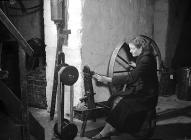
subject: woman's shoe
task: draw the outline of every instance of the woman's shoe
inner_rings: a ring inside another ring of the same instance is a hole
[[[99,132],[98,134],[91,138],[91,140],[110,140],[110,136],[102,136]]]

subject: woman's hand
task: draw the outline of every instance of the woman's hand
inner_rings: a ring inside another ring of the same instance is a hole
[[[94,78],[99,82],[105,83],[112,82],[112,78],[105,76],[97,74],[94,74],[93,77]]]
[[[128,63],[128,64],[126,68],[126,69],[128,72],[134,69],[135,69],[136,65],[136,63],[132,61],[131,61],[129,62]]]
[[[132,61],[131,62],[130,60],[129,65],[134,68],[136,67],[136,63]]]

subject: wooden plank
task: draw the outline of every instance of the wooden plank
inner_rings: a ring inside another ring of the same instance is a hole
[[[74,101],[74,85],[73,85],[71,86],[70,87],[70,122],[73,122],[73,112],[74,112],[73,108],[74,104],[73,105]]]
[[[22,123],[22,115],[21,117],[22,113],[22,109],[25,107],[22,105],[22,103],[12,91],[0,80],[0,89],[1,93],[0,95],[0,99],[3,103],[5,106],[7,112],[13,120],[17,122],[18,123]]]
[[[58,74],[59,66],[60,66],[62,62],[60,61],[59,56],[62,56],[60,55],[62,52],[62,46],[65,39],[66,38],[62,37],[63,33],[63,25],[61,24],[57,24],[57,44],[56,57],[55,59],[54,74],[53,86],[52,93],[51,101],[50,116],[50,120],[53,120],[55,111],[56,97],[57,90],[58,80]]]
[[[26,52],[31,56],[32,56],[33,52],[33,50],[22,35],[20,33],[17,29],[12,23],[9,19],[4,13],[0,7],[0,19],[1,21],[10,32],[15,38],[19,43],[21,46],[25,51]]]
[[[57,43],[56,54],[54,70],[54,76],[52,92],[51,102],[50,115],[50,120],[53,120],[55,111],[56,97],[58,81],[58,71],[62,65],[63,66],[65,63],[65,55],[62,51],[62,47],[63,43],[65,45],[67,44],[68,34],[72,33],[71,32],[71,30],[63,29],[64,28],[62,23],[57,23]]]

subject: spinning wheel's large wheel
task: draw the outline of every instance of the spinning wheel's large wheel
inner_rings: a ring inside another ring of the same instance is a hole
[[[135,58],[133,58],[131,54],[127,43],[125,42],[120,42],[114,50],[111,56],[109,64],[108,72],[108,76],[111,77],[118,75],[124,75],[131,70],[129,70],[129,65],[130,61],[131,61],[135,62]],[[146,36],[142,35],[139,36],[146,38],[145,39],[149,41],[149,43],[153,48],[153,52],[157,62],[158,79],[160,80],[161,68],[161,56],[160,51],[156,43],[150,38]],[[112,84],[108,87],[110,87],[110,93],[113,94],[117,93],[117,92],[122,90],[124,87],[124,85],[112,85]]]

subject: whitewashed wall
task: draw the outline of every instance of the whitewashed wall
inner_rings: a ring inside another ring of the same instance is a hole
[[[78,68],[80,75],[78,80],[74,86],[74,105],[76,105],[84,93],[82,74],[82,70],[84,65],[88,65],[90,69],[102,74],[106,74],[110,57],[112,52],[120,41],[126,38],[130,38],[132,35],[143,34],[147,35],[151,37],[156,37],[162,46],[163,52],[162,50],[162,55],[164,58],[164,52],[165,48],[163,43],[164,39],[160,40],[158,39],[167,33],[163,32],[160,32],[160,36],[157,36],[157,34],[154,34],[155,28],[156,28],[158,32],[162,25],[158,25],[158,19],[154,18],[155,7],[157,8],[154,0],[68,0],[68,18],[68,27],[71,31],[68,40],[68,46],[63,46],[63,50],[66,56],[66,63],[74,66]],[[45,33],[45,37],[47,60],[46,79],[47,77],[47,95],[48,105],[50,108],[50,103],[51,99],[54,67],[57,39],[56,30],[56,26],[50,17],[50,0],[44,0],[44,11]],[[110,94],[107,87],[99,87],[94,84],[94,89],[96,93],[95,98],[96,101],[100,101],[107,100]],[[70,94],[69,87],[66,87],[66,103],[65,107],[67,112],[69,112],[69,98]],[[158,0],[163,2],[162,3],[158,2],[161,5],[165,5],[164,12],[161,14],[165,16],[164,22],[167,20],[166,14],[167,9],[166,0]],[[159,12],[155,17],[161,15]],[[162,24],[166,27],[166,23]],[[157,26],[161,26],[158,29]]]

